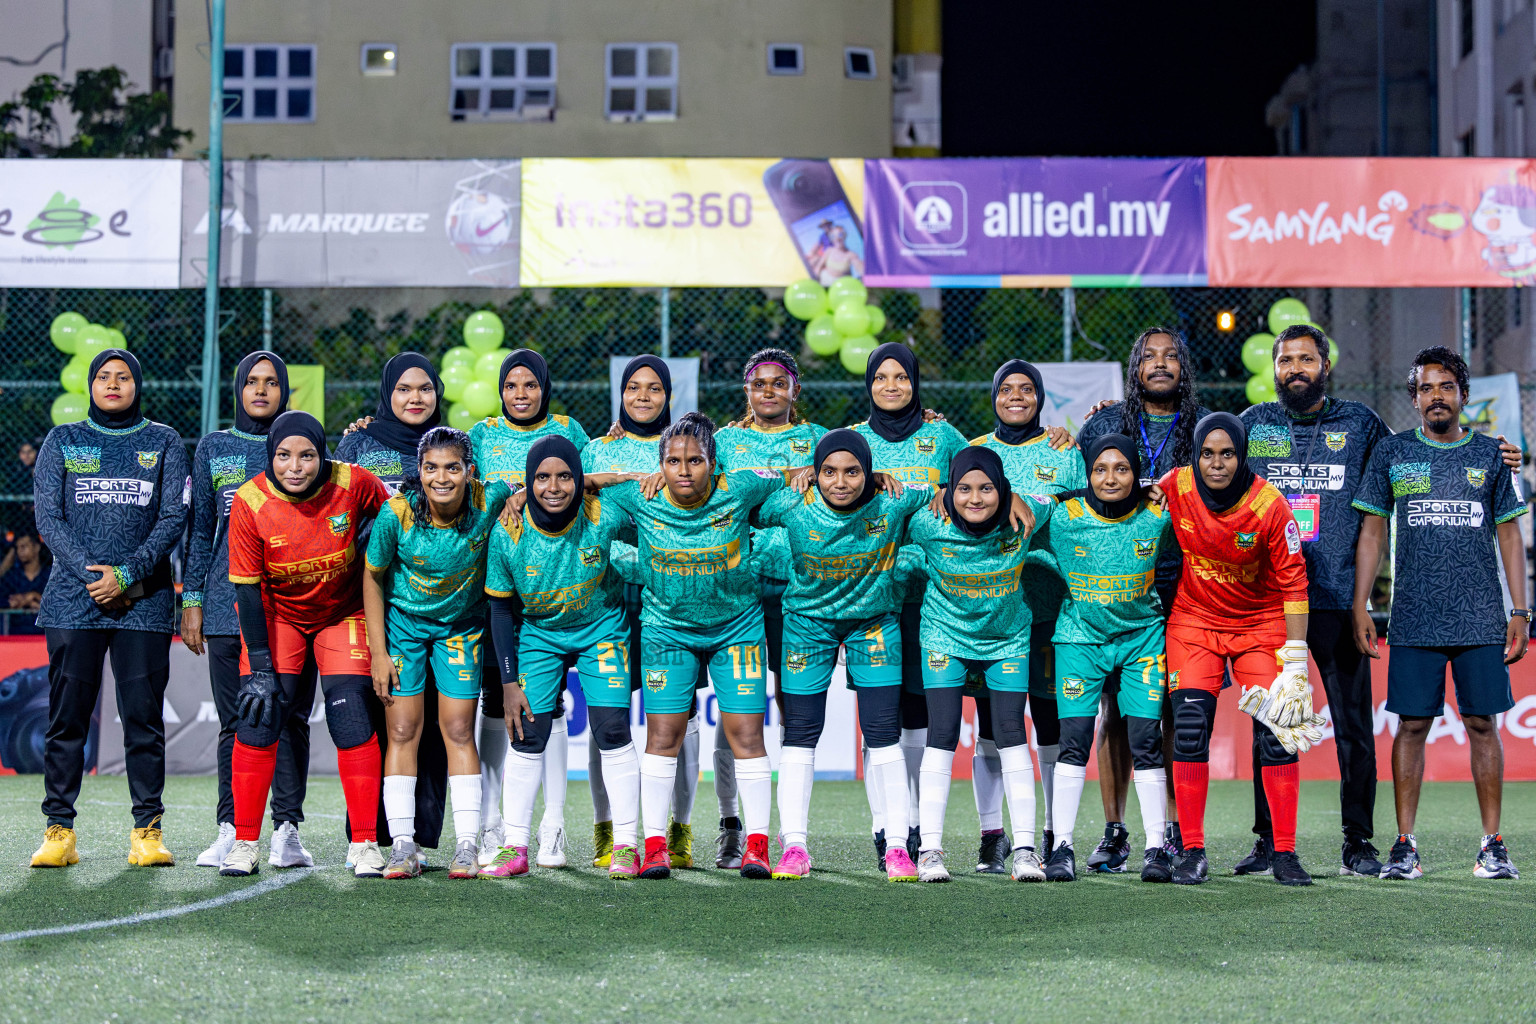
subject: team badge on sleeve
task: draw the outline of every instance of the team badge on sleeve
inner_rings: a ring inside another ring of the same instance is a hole
[[[159,453],[155,451],[141,451],[136,453],[138,463],[142,468],[149,469],[154,469],[158,463]]]
[[[1486,470],[1464,467],[1467,480],[1470,485],[1475,488],[1479,488],[1483,487],[1486,481]]]
[[[328,526],[333,535],[340,536],[346,533],[349,525],[349,513],[345,512],[338,515],[327,517]]]
[[[667,686],[667,670],[663,669],[659,670],[646,670],[645,686],[652,692],[660,692]]]
[[[1289,553],[1293,555],[1299,552],[1302,544],[1299,530],[1294,520],[1286,522],[1285,533],[1287,546]]]
[[[1325,445],[1332,451],[1336,452],[1341,450],[1346,446],[1347,438],[1347,432],[1325,432],[1324,437]]]

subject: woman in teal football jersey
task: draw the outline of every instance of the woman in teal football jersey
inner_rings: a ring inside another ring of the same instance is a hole
[[[504,358],[500,371],[502,407],[500,413],[475,424],[469,432],[477,470],[485,483],[499,481],[515,487],[524,483],[526,454],[535,442],[547,436],[565,436],[580,451],[589,440],[580,423],[569,416],[549,413],[551,393],[548,365],[539,353],[519,348]],[[486,833],[481,842],[481,864],[488,864],[502,843],[499,798],[508,737],[502,734],[505,713],[500,686],[487,684],[482,695],[480,738]],[[539,830],[539,865],[549,867],[565,866],[564,814],[568,739],[563,723],[563,707],[557,706],[557,716],[563,725],[552,733],[545,781],[545,814]]]
[[[414,839],[418,748],[423,732],[425,688],[429,670],[437,688],[437,721],[446,747],[456,842],[448,876],[473,879],[479,872],[476,844],[481,817],[481,781],[474,734],[483,663],[485,551],[490,532],[511,491],[504,483],[483,486],[474,479],[469,437],[454,428],[436,427],[422,435],[415,471],[407,476],[404,489],[385,504],[373,525],[367,549],[367,570],[362,580],[375,690],[384,705],[389,739],[384,762],[383,801],[393,843],[385,878],[411,878],[421,873]]]

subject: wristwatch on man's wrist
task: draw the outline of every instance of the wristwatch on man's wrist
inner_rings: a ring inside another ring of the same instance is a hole
[[[1511,611],[1511,618],[1518,617],[1523,617],[1529,624],[1532,620],[1532,609],[1526,609],[1516,608]]]

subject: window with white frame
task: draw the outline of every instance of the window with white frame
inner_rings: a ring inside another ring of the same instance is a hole
[[[312,123],[315,119],[315,47],[311,45],[267,44],[236,44],[226,46],[224,53],[224,121],[238,123]]]
[[[553,43],[469,43],[454,45],[451,50],[451,79],[450,110],[453,121],[488,120],[552,120],[556,101],[557,49]]]
[[[866,47],[846,47],[844,51],[845,65],[845,77],[852,79],[873,79],[877,77],[877,73],[874,50]]]
[[[391,43],[364,43],[361,48],[360,69],[363,75],[371,77],[386,77],[395,75],[398,67],[398,47]]]
[[[671,120],[676,118],[678,111],[678,46],[673,43],[615,43],[606,46],[605,113],[609,119],[622,121]]]
[[[769,75],[796,76],[804,74],[803,44],[793,43],[769,43],[767,49],[767,71]]]

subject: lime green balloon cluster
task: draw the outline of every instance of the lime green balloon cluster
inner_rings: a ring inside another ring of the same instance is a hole
[[[442,355],[440,371],[445,398],[449,403],[444,419],[451,426],[466,431],[476,422],[497,412],[501,407],[500,365],[511,351],[501,347],[505,337],[504,325],[495,312],[480,309],[466,319],[462,333],[464,344],[451,347]]]
[[[1303,324],[1323,329],[1312,321],[1308,307],[1299,299],[1287,297],[1278,300],[1271,306],[1266,320],[1270,331],[1253,334],[1244,342],[1241,353],[1242,363],[1251,375],[1246,386],[1246,394],[1251,405],[1277,400],[1273,361],[1275,337],[1289,327]],[[1340,358],[1337,344],[1329,338],[1329,361],[1336,367]]]
[[[56,348],[71,357],[58,376],[63,391],[51,405],[51,419],[56,426],[82,420],[89,414],[88,377],[90,363],[101,351],[113,348],[127,349],[126,337],[121,330],[92,323],[78,312],[70,311],[59,314],[50,324],[50,338]]]
[[[789,313],[806,323],[805,337],[807,345],[815,355],[822,357],[837,355],[846,371],[858,375],[863,375],[870,354],[878,344],[877,335],[886,328],[886,317],[881,307],[868,302],[868,293],[862,282],[852,277],[842,277],[825,290],[817,281],[807,278],[796,282],[785,289],[784,302]]]

